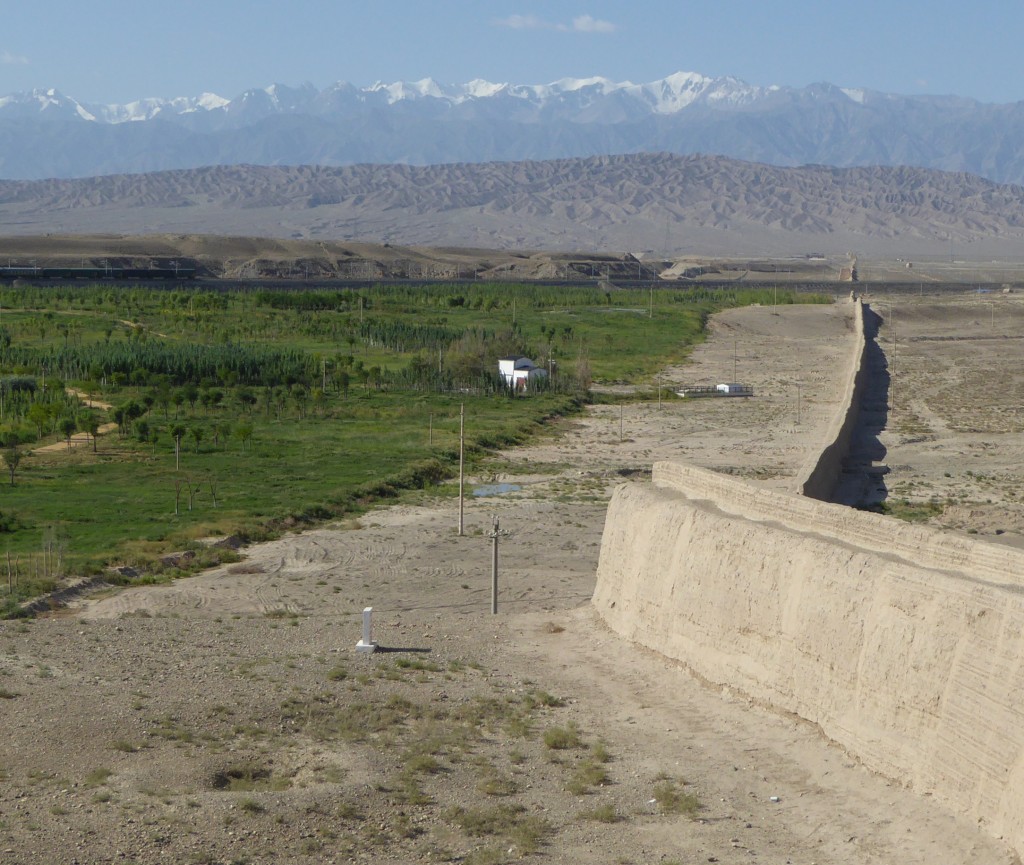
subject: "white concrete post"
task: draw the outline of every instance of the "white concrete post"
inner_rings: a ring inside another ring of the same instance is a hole
[[[368,607],[363,609],[362,630],[362,637],[356,646],[357,652],[372,653],[377,647],[377,643],[372,640],[372,617],[373,607]]]

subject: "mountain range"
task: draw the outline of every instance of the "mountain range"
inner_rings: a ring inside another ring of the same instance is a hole
[[[948,256],[955,245],[957,256],[975,259],[1020,258],[1024,233],[1024,187],[997,184],[974,175],[904,167],[778,167],[720,157],[634,154],[557,160],[432,165],[278,166],[223,166],[141,174],[40,181],[0,181],[0,232],[7,235],[84,234],[183,234],[243,235],[294,239],[530,250],[598,250],[675,256],[691,253],[770,255],[855,252],[888,257]]]
[[[959,97],[898,95],[819,84],[801,88],[751,85],[731,77],[713,78],[682,72],[646,84],[618,83],[603,78],[567,79],[545,85],[498,84],[479,80],[460,85],[443,85],[429,79],[361,87],[342,82],[321,90],[309,84],[251,89],[231,99],[211,94],[170,99],[142,99],[126,105],[89,105],[50,88],[0,97],[0,177],[12,180],[75,178],[245,164],[342,166],[363,163],[421,165],[552,160],[629,153],[713,154],[778,166],[827,165],[840,167],[905,165],[976,174],[1000,183],[1024,183],[1024,103],[993,105]]]

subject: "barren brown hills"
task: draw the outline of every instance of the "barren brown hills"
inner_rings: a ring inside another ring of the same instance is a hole
[[[359,165],[339,168],[234,166],[69,180],[0,182],[0,233],[11,236],[108,232],[117,234],[196,233],[322,240],[363,240],[394,244],[520,249],[763,255],[852,252],[897,258],[955,255],[971,259],[1017,258],[1024,233],[1024,187],[996,184],[973,175],[912,168],[782,168],[717,157],[638,154],[532,162],[433,165]]]

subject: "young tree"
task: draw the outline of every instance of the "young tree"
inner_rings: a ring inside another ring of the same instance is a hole
[[[186,433],[186,428],[181,424],[174,424],[170,429],[170,433],[174,441],[175,450],[176,470],[180,469],[180,449],[181,441]]]
[[[97,453],[97,440],[100,423],[98,417],[91,411],[80,415],[77,420],[78,428],[92,438],[94,449],[94,453]]]
[[[25,454],[19,450],[17,444],[12,442],[2,450],[2,457],[10,475],[10,485],[15,486],[15,473],[21,462]]]
[[[189,404],[191,413],[194,413],[196,401],[199,399],[199,389],[195,384],[190,382],[181,389],[185,399]]]
[[[189,433],[193,439],[195,444],[195,452],[199,454],[199,447],[204,435],[204,429],[200,426],[193,426],[189,429]]]
[[[158,388],[154,396],[155,403],[163,410],[165,421],[168,419],[168,411],[171,400],[171,393],[169,388],[165,385]]]
[[[37,429],[37,439],[42,437],[44,428],[48,423],[51,415],[44,404],[35,402],[29,408],[27,414],[27,418]]]
[[[306,408],[309,397],[309,393],[305,387],[299,383],[293,386],[292,397],[296,404],[301,418],[305,418],[306,414]]]
[[[175,494],[175,507],[174,514],[179,515],[179,504],[181,491],[185,484],[185,480],[182,478],[174,478]]]
[[[135,434],[140,443],[144,444],[150,441],[151,434],[151,430],[149,422],[145,420],[138,420],[135,425]]]
[[[64,436],[66,440],[68,453],[71,451],[71,439],[77,428],[76,420],[72,417],[68,416],[63,416],[58,425],[61,432]]]
[[[118,406],[113,409],[112,416],[118,427],[118,432],[119,436],[123,436],[126,429],[127,415],[123,406]]]
[[[248,443],[251,446],[251,441],[253,434],[253,428],[251,424],[240,424],[235,427],[234,434],[240,440],[243,450],[245,450]]]

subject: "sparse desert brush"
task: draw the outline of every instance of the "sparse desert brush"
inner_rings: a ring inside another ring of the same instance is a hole
[[[275,791],[284,790],[291,786],[291,780],[286,777],[273,775],[269,769],[253,761],[245,761],[232,764],[216,772],[211,779],[212,789],[234,792]]]
[[[609,783],[610,779],[606,769],[602,764],[586,759],[579,764],[566,786],[567,791],[576,795],[582,795],[592,792],[593,787],[603,786]]]
[[[416,658],[412,659],[400,658],[395,661],[395,667],[399,669],[433,672],[440,672],[441,668],[437,665],[431,662]]]
[[[492,808],[466,809],[460,807],[449,810],[446,816],[460,827],[464,833],[472,837],[499,836],[516,848],[520,855],[534,854],[554,831],[550,823],[542,818],[526,814],[524,806],[514,805],[500,805]]]
[[[112,771],[106,768],[99,768],[90,772],[85,778],[83,782],[86,787],[94,787],[102,785],[113,775]]]
[[[528,694],[525,702],[532,708],[534,705],[538,705],[551,708],[563,707],[565,704],[563,699],[554,696],[545,691],[533,691]]]
[[[283,619],[298,615],[297,614],[289,610],[282,608],[267,609],[263,614],[265,618],[272,619]]]
[[[622,818],[618,813],[614,805],[607,803],[596,807],[579,813],[580,818],[608,824],[619,822]]]
[[[246,813],[253,814],[257,814],[262,813],[266,810],[265,806],[258,801],[250,797],[241,798],[237,803],[238,809]]]
[[[432,754],[415,751],[407,754],[403,757],[402,762],[406,771],[419,774],[435,774],[443,770],[441,764]]]
[[[476,789],[488,796],[501,797],[506,797],[514,795],[518,792],[518,786],[512,778],[501,774],[495,770],[491,769],[485,771]]]
[[[575,723],[571,722],[564,727],[551,727],[543,733],[543,740],[546,747],[552,750],[566,750],[581,747],[582,743],[580,732]]]
[[[697,795],[686,792],[683,788],[683,783],[670,778],[656,782],[653,795],[661,812],[667,814],[683,814],[693,817],[702,806]]]

